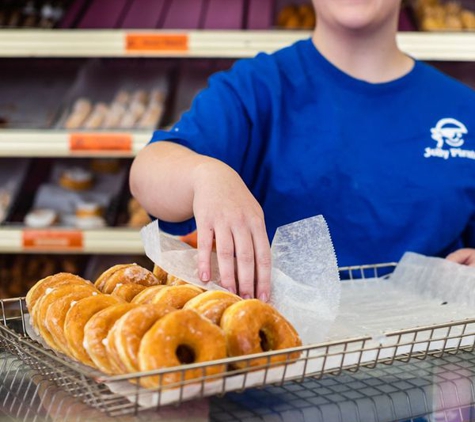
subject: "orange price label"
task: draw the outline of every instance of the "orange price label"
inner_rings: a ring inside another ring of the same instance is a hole
[[[126,46],[125,48],[127,52],[156,52],[158,53],[163,52],[169,52],[173,51],[184,52],[189,50],[189,38],[187,34],[126,34]]]
[[[71,133],[69,140],[70,151],[74,152],[87,151],[110,151],[131,152],[132,148],[132,137],[130,134],[112,133]]]
[[[59,251],[78,250],[83,249],[83,234],[81,231],[63,230],[35,230],[25,229],[22,236],[23,246],[25,250],[39,249]]]

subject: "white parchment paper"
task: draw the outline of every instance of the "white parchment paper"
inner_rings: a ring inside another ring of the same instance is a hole
[[[305,344],[313,344],[323,340],[331,323],[335,319],[338,312],[340,293],[340,286],[337,262],[327,225],[322,216],[316,216],[293,223],[278,228],[272,244],[272,272],[270,301],[294,326]],[[212,281],[205,284],[199,280],[197,266],[197,250],[175,238],[166,235],[160,232],[157,222],[153,222],[142,229],[141,234],[146,254],[153,262],[169,273],[193,284],[209,289],[222,289],[219,285],[219,269],[217,263],[216,254],[212,254]]]
[[[406,252],[389,278],[374,278],[362,280],[345,281],[341,282],[341,302],[339,314],[325,340],[339,340],[364,336],[379,338],[389,332],[457,321],[475,317],[475,268],[454,263],[441,258],[430,257],[410,252]]]

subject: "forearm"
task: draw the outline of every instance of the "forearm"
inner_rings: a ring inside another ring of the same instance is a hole
[[[213,159],[198,154],[182,146],[169,142],[157,142],[146,147],[139,153],[132,164],[130,176],[130,187],[132,194],[150,214],[165,221],[176,222],[187,220],[193,216],[193,204],[195,176],[195,171],[200,165],[208,162]]]

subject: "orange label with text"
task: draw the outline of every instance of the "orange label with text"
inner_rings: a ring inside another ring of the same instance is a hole
[[[167,52],[176,51],[181,52],[185,52],[189,50],[189,40],[188,35],[184,34],[126,34],[126,51],[129,52]]]
[[[131,152],[132,148],[132,137],[130,134],[110,133],[71,133],[69,141],[70,152],[91,151],[108,151]]]
[[[23,248],[27,250],[32,249],[39,249],[60,251],[77,250],[83,249],[83,234],[81,231],[63,230],[31,230],[27,229],[23,231]]]

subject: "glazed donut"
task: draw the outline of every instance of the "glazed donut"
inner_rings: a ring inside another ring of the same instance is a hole
[[[38,300],[30,312],[30,321],[37,333],[41,335],[41,336],[50,347],[60,350],[60,348],[56,343],[48,330],[46,326],[46,315],[50,305],[60,298],[71,293],[83,292],[85,291],[90,294],[99,293],[94,287],[86,284],[76,284],[72,285],[63,285],[58,287],[54,287],[46,291],[44,295]]]
[[[90,318],[84,327],[84,339],[83,344],[84,348],[98,369],[107,374],[115,374],[115,369],[111,364],[106,348],[107,338],[109,331],[118,319],[127,312],[138,305],[128,303],[124,303],[110,306],[98,312]]]
[[[92,286],[92,283],[76,275],[68,273],[63,272],[52,275],[46,277],[42,279],[37,282],[30,288],[25,297],[26,305],[30,312],[31,313],[34,306],[36,302],[40,297],[44,295],[47,290],[53,287],[58,287],[65,284],[69,285],[76,284],[86,284]]]
[[[165,315],[175,310],[174,308],[166,306],[148,305],[141,305],[131,310],[121,317],[117,321],[109,332],[107,339],[106,349],[112,364],[115,364],[121,372],[138,372],[140,369],[138,363],[138,353],[141,340],[144,335],[153,325],[156,322]]]
[[[160,280],[160,284],[166,284],[167,278],[168,273],[160,267],[156,265],[154,265],[153,270],[153,274]],[[142,209],[140,204],[135,200],[136,201],[131,201],[130,206],[131,210],[129,212],[132,214],[136,212],[141,209]]]
[[[47,309],[44,323],[52,338],[55,344],[58,346],[57,349],[65,354],[69,355],[67,343],[64,331],[64,326],[66,315],[70,308],[78,301],[84,298],[98,295],[98,292],[90,292],[87,288],[79,291],[67,294],[54,301]]]
[[[228,356],[234,357],[301,346],[301,340],[292,325],[276,310],[270,305],[255,299],[241,300],[230,306],[224,311],[220,324],[225,333]],[[233,364],[238,368],[246,368],[250,366],[266,365],[270,362],[275,363],[297,358],[301,353],[295,352],[291,354],[282,354],[270,357],[252,359],[248,361],[244,360]]]
[[[134,284],[130,283],[124,284],[118,283],[115,287],[111,294],[113,296],[119,297],[127,302],[131,302],[134,297],[142,291],[146,289],[147,287],[140,284]]]
[[[183,309],[169,313],[156,322],[148,332],[144,335],[140,344],[138,359],[140,371],[147,371],[174,367],[184,364],[199,363],[226,358],[226,345],[224,333],[220,328],[192,310]],[[142,377],[140,382],[143,387],[150,388],[155,388],[186,380],[190,380],[206,376],[219,374],[225,371],[226,366],[222,364],[207,367],[174,372],[158,376]]]
[[[157,293],[163,289],[167,289],[169,286],[162,285],[158,285],[156,286],[152,286],[148,287],[141,292],[136,295],[131,301],[131,303],[140,304],[150,304],[153,299]]]
[[[173,286],[186,285],[190,284],[183,280],[173,275],[169,274],[167,274],[166,285]]]
[[[153,275],[153,273],[137,264],[122,264],[114,266],[105,271],[94,283],[97,288],[104,293],[110,294],[118,283],[133,283],[148,286],[156,285],[160,284],[159,280]]]
[[[186,303],[183,308],[186,309],[191,309],[210,320],[215,324],[219,325],[223,313],[229,306],[243,299],[238,296],[230,292],[214,290],[216,291],[207,291],[193,298]]]
[[[94,367],[96,366],[84,348],[83,344],[84,340],[84,328],[89,319],[98,312],[113,305],[124,303],[121,299],[104,294],[83,299],[74,304],[68,311],[65,318],[64,327],[64,332],[68,348],[67,353],[73,358],[84,364]]]
[[[194,285],[188,284],[189,285],[171,286],[167,287],[169,288],[159,290],[151,301],[152,304],[161,305],[167,305],[172,307],[176,309],[181,309],[188,301],[197,296],[203,293],[202,289]]]

